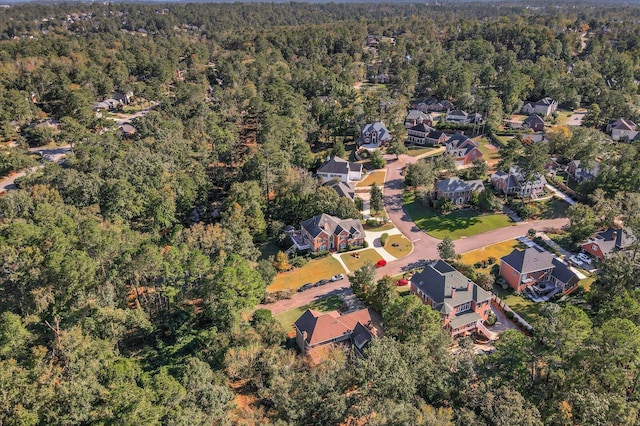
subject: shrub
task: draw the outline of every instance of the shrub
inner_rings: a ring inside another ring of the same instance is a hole
[[[311,255],[309,256],[313,259],[324,257],[328,255],[329,255],[329,251],[325,250],[326,251],[321,251],[309,254]]]
[[[486,325],[489,326],[493,326],[497,321],[497,317],[492,313],[490,313],[490,314],[485,322]]]
[[[385,246],[389,236],[388,235],[387,233],[383,233],[380,238],[381,244],[383,247]]]
[[[364,241],[363,248],[368,248],[369,246],[368,242],[366,241]]]
[[[514,315],[512,311],[505,311],[505,315],[508,319],[512,320],[514,319]]]
[[[365,223],[368,227],[373,227],[371,228],[377,227],[380,225],[376,219],[367,219]]]
[[[287,299],[291,298],[294,292],[290,289],[284,289],[276,292],[266,293],[261,303],[266,304],[275,302],[279,300]]]
[[[304,257],[300,256],[298,256],[291,260],[290,262],[292,266],[298,268],[303,266],[307,264],[308,263],[308,259]]]
[[[482,264],[481,262],[477,262],[474,264],[474,268],[478,269],[482,268]]]
[[[488,259],[488,263],[491,265],[496,264],[494,263],[498,260],[494,257],[489,257]]]

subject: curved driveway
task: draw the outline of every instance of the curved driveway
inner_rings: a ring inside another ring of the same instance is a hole
[[[403,180],[401,170],[407,165],[419,160],[403,154],[397,161],[393,155],[386,155],[387,165],[387,172],[383,191],[385,207],[388,215],[393,224],[414,244],[414,249],[411,254],[403,258],[388,263],[385,267],[378,269],[377,278],[387,275],[395,276],[421,265],[425,259],[438,259],[437,245],[440,241],[419,229],[403,208],[402,200]],[[550,228],[559,228],[568,224],[568,218],[554,219],[515,223],[510,227],[502,228],[460,239],[455,241],[456,250],[459,254],[520,236],[525,235],[528,229],[533,228],[540,231]],[[269,309],[275,314],[310,303],[315,300],[331,295],[350,292],[350,287],[347,277],[345,279],[303,292],[294,294],[291,299],[282,300],[271,304],[257,306],[257,308]]]

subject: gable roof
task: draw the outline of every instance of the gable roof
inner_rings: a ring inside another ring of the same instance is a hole
[[[607,254],[611,252],[614,248],[621,249],[627,248],[635,241],[635,237],[629,228],[624,228],[620,229],[611,227],[606,230],[598,233],[596,237],[603,253]],[[610,249],[608,251],[603,250],[603,246]],[[602,244],[602,242],[610,244]]]
[[[406,120],[430,119],[430,116],[425,113],[422,111],[416,109],[412,109],[410,110],[409,110],[405,119]]]
[[[389,130],[385,127],[383,123],[379,122],[369,123],[364,125],[361,130],[361,133],[365,134],[374,131],[378,132],[378,139],[381,140],[388,138],[390,139],[391,137]]]
[[[327,182],[322,185],[333,188],[341,197],[345,197],[353,200],[355,195],[355,187],[351,183],[347,183],[340,180],[335,180],[335,179]]]
[[[484,189],[484,185],[482,180],[476,180],[464,181],[457,177],[451,177],[437,182],[435,185],[437,189],[445,193],[450,192],[469,191],[473,191],[480,190]]]
[[[458,109],[458,110],[451,111],[448,115],[451,116],[462,116],[466,118],[469,114],[467,112]]]
[[[491,299],[491,294],[478,286],[443,260],[439,260],[426,266],[424,270],[411,278],[411,282],[417,287],[421,289],[427,296],[437,304],[444,303],[449,305],[449,307],[438,307],[446,310],[451,307],[472,301],[480,302]]]
[[[477,147],[476,142],[474,142],[474,141],[463,134],[459,133],[454,133],[446,142],[447,146],[448,145],[450,144],[455,147],[455,148],[460,147],[464,144],[472,144]]]
[[[611,123],[611,128],[613,129],[622,130],[626,130],[635,131],[637,127],[636,124],[631,121],[624,118],[620,118]]]
[[[353,219],[341,219],[324,213],[313,217],[301,223],[301,227],[303,228],[314,238],[321,233],[325,233],[331,235],[337,235],[344,231],[348,232],[351,237],[357,232],[364,236],[364,231],[362,225],[359,220]]]
[[[444,133],[439,131],[433,130],[432,130],[425,136],[430,139],[434,139],[439,140],[444,134]]]
[[[363,346],[372,336],[367,327],[372,323],[371,314],[368,308],[364,308],[341,316],[334,312],[324,314],[308,309],[295,321],[294,326],[302,333],[306,332],[305,341],[311,346],[346,335],[351,335],[359,323],[367,332],[365,334],[361,327],[357,329],[357,342]]]
[[[433,128],[423,123],[418,123],[418,124],[410,128],[409,130],[425,133],[428,133],[434,130]]]
[[[349,162],[339,157],[334,156],[323,164],[317,171],[319,173],[346,174],[347,174],[351,171],[358,172],[362,172],[362,164]]]
[[[527,117],[523,122],[523,124],[530,126],[531,126],[537,123],[541,123],[544,124],[544,120],[538,115],[536,114],[532,114]]]
[[[552,254],[538,247],[531,247],[523,250],[514,249],[511,253],[501,258],[501,260],[511,266],[521,274],[530,273],[552,268],[554,267]]]
[[[535,105],[542,106],[548,106],[556,103],[558,102],[549,97],[546,97],[542,99],[536,102],[535,101]]]
[[[576,284],[579,280],[578,276],[565,264],[558,258],[554,257],[552,261],[554,268],[551,275],[559,281],[566,284],[572,285]]]

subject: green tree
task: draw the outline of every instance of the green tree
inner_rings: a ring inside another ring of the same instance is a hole
[[[570,235],[573,242],[577,243],[584,240],[593,234],[596,230],[596,218],[592,209],[588,206],[579,203],[570,207],[567,211],[567,216],[570,222]]]
[[[382,190],[378,186],[376,182],[371,185],[370,192],[370,206],[371,210],[378,213],[383,211],[383,197]]]
[[[456,258],[455,246],[452,240],[449,236],[445,236],[443,240],[438,244],[437,249],[439,254],[442,259],[448,260]]]
[[[404,297],[396,298],[389,303],[382,312],[385,326],[385,332],[390,336],[403,343],[412,343],[433,345],[437,346],[441,344],[445,338],[443,331],[439,314],[429,306],[422,303],[419,298],[413,295]]]
[[[386,163],[380,150],[374,150],[371,154],[370,158],[370,162],[369,164],[375,169],[381,169],[385,167]]]
[[[397,156],[396,157],[397,160],[401,154],[405,154],[408,152],[408,148],[406,147],[404,143],[396,139],[394,139],[390,144],[388,148],[387,149],[387,153]]]
[[[360,268],[355,271],[353,275],[348,277],[350,284],[355,295],[363,300],[369,300],[375,291],[375,279],[376,267],[370,262],[368,262]]]

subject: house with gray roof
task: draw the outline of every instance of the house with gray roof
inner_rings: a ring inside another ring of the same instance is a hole
[[[607,126],[607,133],[610,133],[613,140],[634,140],[638,134],[637,125],[630,120],[623,118],[618,118],[620,119],[610,121]]]
[[[376,122],[364,125],[361,129],[361,135],[362,145],[368,148],[374,148],[388,145],[392,139],[391,135],[389,131],[382,122]]]
[[[630,247],[636,241],[637,240],[629,228],[613,228],[611,227],[601,232],[597,233],[595,237],[591,238],[586,242],[581,245],[582,250],[603,261],[607,256],[616,251],[624,250]]]
[[[424,123],[420,123],[407,130],[408,137],[407,138],[407,143],[415,145],[426,146],[437,146],[442,144],[447,141],[447,136],[445,133],[437,131]]]
[[[511,168],[508,173],[503,171],[499,171],[491,175],[490,180],[491,184],[499,191],[506,195],[518,195],[522,197],[528,196],[535,199],[536,197],[544,192],[547,181],[543,174],[536,174],[532,180],[525,180],[524,176],[517,168]]]
[[[348,198],[349,200],[354,201],[355,197],[355,186],[351,183],[346,183],[339,180],[335,179],[324,183],[323,186],[329,187],[333,189],[337,192],[340,197]]]
[[[442,199],[449,199],[455,204],[461,205],[469,203],[474,193],[482,192],[485,188],[482,180],[476,180],[464,181],[457,177],[451,177],[438,181],[435,185],[435,189],[433,197],[434,201]]]
[[[432,119],[431,115],[419,110],[411,109],[413,110],[409,110],[405,119],[405,128],[409,129],[410,128],[415,126],[421,123],[423,123],[429,126],[432,124]]]
[[[483,155],[479,148],[477,142],[460,133],[452,134],[446,142],[446,149],[445,153],[453,158],[457,166],[460,165],[471,163],[475,160],[483,157]]]
[[[491,309],[490,305],[492,296],[490,292],[485,291],[446,262],[441,260],[427,264],[423,271],[413,276],[410,283],[410,291],[433,309],[439,312],[445,329],[454,337],[479,332],[491,338],[491,333],[487,331],[483,324],[487,319]]]
[[[544,130],[545,123],[543,119],[537,114],[532,114],[523,121],[523,126],[529,128],[535,132],[539,132]]]
[[[537,246],[533,246],[523,250],[515,249],[509,254],[500,258],[500,274],[514,291],[522,292],[527,288],[543,282],[547,282],[551,283],[564,293],[567,294],[575,289],[579,280],[577,275],[564,263],[549,252]]]
[[[335,180],[339,180],[346,183],[354,181],[358,181],[362,179],[363,168],[362,164],[350,162],[339,157],[334,156],[325,162],[317,171],[317,175],[325,182]]]
[[[549,97],[546,97],[536,102],[530,101],[525,102],[522,111],[526,114],[537,114],[543,116],[547,116],[551,114],[557,110],[558,105],[557,101]]]
[[[336,251],[344,249],[348,247],[360,247],[364,245],[365,233],[360,221],[356,219],[342,219],[324,213],[313,217],[301,223],[301,229],[299,234],[293,237],[294,244],[299,251],[308,250],[312,252],[332,251]]]

